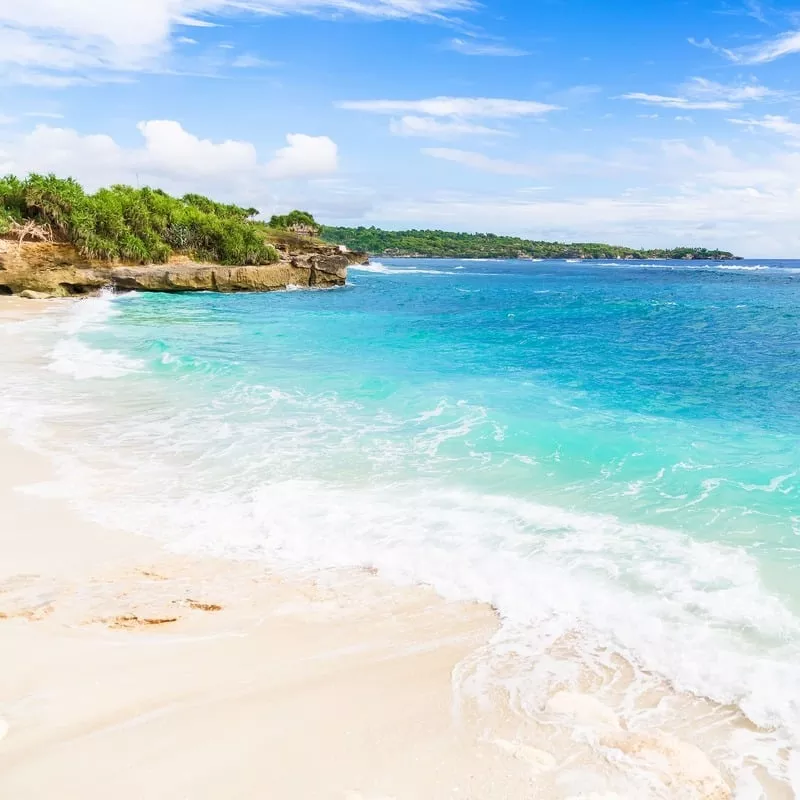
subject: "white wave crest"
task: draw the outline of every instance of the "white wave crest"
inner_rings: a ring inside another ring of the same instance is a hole
[[[770,266],[760,265],[739,265],[732,264],[728,265],[714,265],[710,268],[726,271],[740,271],[749,272],[769,270]]]
[[[104,351],[93,348],[75,338],[66,338],[57,343],[51,354],[51,361],[47,368],[52,371],[71,376],[80,380],[94,378],[117,378],[142,370],[145,362],[129,358],[117,351]]]
[[[71,304],[60,326],[62,331],[69,335],[74,335],[85,329],[102,327],[105,322],[121,312],[113,306],[117,296],[109,290],[104,290],[100,294],[80,300]]]
[[[349,266],[349,270],[387,275],[423,274],[424,275],[455,275],[459,273],[452,271],[424,269],[413,267],[402,268],[386,266],[380,262],[374,261],[367,264]]]

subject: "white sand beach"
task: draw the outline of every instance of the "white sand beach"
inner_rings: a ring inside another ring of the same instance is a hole
[[[564,692],[551,698],[541,720],[524,715],[504,694],[467,699],[459,687],[481,663],[475,656],[498,629],[497,615],[487,605],[447,603],[425,588],[396,588],[367,571],[285,577],[262,565],[169,553],[152,540],[97,526],[41,487],[54,477],[47,459],[3,438],[0,443],[0,795],[15,800],[117,798],[338,798],[342,800],[438,800],[442,798],[633,798],[623,790],[632,767],[649,769],[672,798],[725,798],[731,795],[723,776],[698,748],[661,731],[629,731],[611,710],[589,695]],[[4,299],[0,313],[6,321],[37,313],[43,304]]]
[[[387,798],[523,796],[530,786],[526,765],[491,744],[482,743],[468,725],[458,725],[451,714],[450,676],[453,666],[492,631],[495,621],[487,608],[451,608],[424,591],[388,592],[378,579],[358,574],[349,590],[330,591],[316,581],[284,582],[256,566],[171,556],[152,543],[92,526],[74,517],[62,503],[19,492],[17,488],[47,478],[46,463],[5,442],[0,450],[0,545],[3,555],[0,579],[0,705],[4,735],[0,748],[0,795],[11,798],[213,798],[254,797]]]
[[[23,490],[51,478],[46,460],[4,440],[0,441],[0,729],[0,796],[11,798],[347,798],[523,797],[531,785],[528,765],[480,737],[480,730],[452,716],[451,672],[455,664],[490,635],[497,623],[489,608],[447,605],[426,590],[393,591],[374,576],[362,572],[330,589],[321,578],[287,582],[266,572],[263,566],[171,555],[151,541],[102,528],[80,519],[65,503]],[[3,300],[5,319],[35,312],[38,304]]]

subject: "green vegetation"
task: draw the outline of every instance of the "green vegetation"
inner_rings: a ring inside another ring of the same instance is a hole
[[[217,203],[194,193],[177,199],[160,190],[116,185],[88,195],[75,180],[33,174],[23,180],[10,175],[0,179],[0,234],[71,243],[87,258],[128,261],[135,263],[165,263],[173,253],[187,254],[198,260],[231,265],[252,265],[272,263],[278,259],[278,252],[267,240],[267,226],[252,220],[258,210]]]
[[[316,221],[312,215],[306,212],[295,210],[288,214],[279,216],[278,215],[272,216],[269,223],[269,227],[273,229],[294,232],[306,233],[314,236],[318,236],[322,228]]]
[[[564,243],[527,240],[515,237],[490,234],[457,233],[434,230],[386,231],[374,227],[364,228],[323,227],[321,235],[323,240],[375,255],[466,258],[531,258],[554,259],[566,258],[609,259],[645,259],[650,258],[727,260],[735,258],[730,252],[684,247],[668,250],[662,249],[642,250],[596,243]]]

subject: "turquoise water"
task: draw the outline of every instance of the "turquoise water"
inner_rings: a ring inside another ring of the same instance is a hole
[[[765,769],[784,788],[796,781],[794,755],[800,729],[800,262],[738,262],[731,264],[509,262],[417,259],[384,261],[351,272],[348,286],[336,290],[249,295],[137,295],[89,300],[7,329],[3,408],[12,408],[27,437],[58,460],[72,500],[103,521],[163,538],[174,546],[298,567],[373,566],[398,583],[428,582],[446,597],[492,602],[504,618],[504,648],[513,645],[524,670],[569,635],[582,668],[600,675],[615,653],[636,672],[621,703],[635,725],[632,699],[656,685],[728,706],[761,729],[714,745],[744,797],[762,797],[750,779]],[[531,708],[559,681],[526,676]]]

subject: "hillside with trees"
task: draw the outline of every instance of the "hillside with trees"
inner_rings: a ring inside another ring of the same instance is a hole
[[[269,227],[253,219],[259,210],[219,203],[197,194],[187,194],[180,198],[172,197],[161,190],[117,185],[88,194],[76,180],[33,174],[24,179],[8,176],[0,179],[0,236],[25,241],[50,241],[71,244],[84,258],[142,264],[166,263],[172,254],[186,254],[197,260],[228,265],[263,265],[273,263],[279,258],[276,248],[269,242]]]
[[[599,259],[678,259],[729,260],[737,258],[731,252],[687,247],[642,250],[599,243],[567,243],[527,240],[515,237],[476,233],[462,233],[431,230],[388,231],[373,227],[348,228],[324,226],[321,233],[323,240],[375,255],[391,257],[478,258],[514,259],[519,258],[563,259],[572,258]]]

